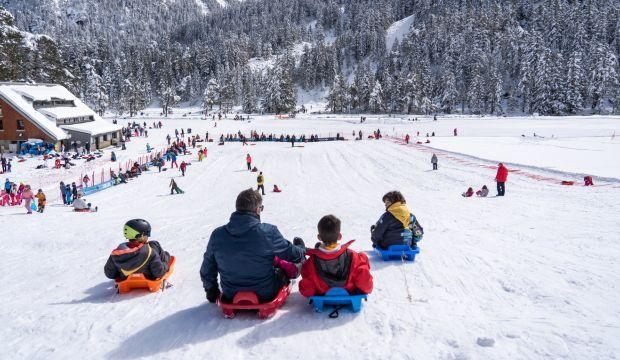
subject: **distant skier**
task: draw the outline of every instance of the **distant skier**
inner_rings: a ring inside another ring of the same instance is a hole
[[[381,217],[376,224],[371,227],[371,239],[374,247],[378,246],[383,249],[387,249],[390,245],[409,245],[414,249],[423,236],[423,230],[416,218],[409,210],[406,205],[406,202],[402,194],[398,191],[392,191],[385,194],[382,199],[386,209],[386,212]]]
[[[104,267],[104,272],[107,278],[122,280],[135,273],[140,273],[150,280],[154,280],[162,277],[169,271],[170,254],[164,250],[158,242],[147,240],[151,235],[151,226],[146,220],[140,219],[134,219],[127,222],[124,226],[123,231],[125,238],[130,241],[120,244],[110,255]]]
[[[247,169],[251,171],[252,169],[252,158],[250,154],[249,153],[246,155],[246,159]]]
[[[489,190],[486,185],[483,185],[481,189],[475,192],[478,197],[487,197],[489,193]]]
[[[431,158],[431,162],[432,164],[433,170],[437,170],[438,168],[438,159],[435,153],[434,152]]]
[[[170,194],[173,195],[174,192],[176,192],[176,194],[182,194],[185,192],[181,189],[180,189],[174,179],[171,179],[169,186],[171,190]]]
[[[406,144],[409,144],[410,137],[409,134],[406,134],[405,139]]]
[[[185,176],[186,169],[187,167],[187,163],[184,161],[183,160],[179,168],[182,173],[182,176]]]
[[[341,221],[333,215],[328,215],[321,218],[317,226],[319,243],[315,244],[315,249],[308,249],[305,254],[310,256],[303,264],[301,272],[302,278],[299,284],[299,292],[306,297],[325,294],[328,290],[335,287],[344,288],[351,294],[368,294],[372,292],[373,286],[373,279],[370,273],[370,264],[366,254],[349,249],[354,240],[341,245],[337,242],[343,238],[340,232],[341,226]]]
[[[456,136],[458,135],[457,130],[457,128],[454,128],[453,132],[455,137]]]
[[[502,164],[504,163],[499,163],[497,173],[495,179],[497,183],[497,192],[498,192],[497,196],[504,196],[505,194],[505,184],[507,180],[508,173],[508,169]]]
[[[260,172],[257,178],[257,191],[261,190],[262,195],[265,195],[264,184],[264,177],[262,172]]]

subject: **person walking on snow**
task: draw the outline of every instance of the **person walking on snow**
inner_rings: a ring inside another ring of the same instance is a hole
[[[497,183],[497,192],[498,192],[497,196],[504,196],[505,194],[505,184],[507,180],[508,173],[508,169],[502,164],[504,163],[499,163],[498,169],[497,172],[495,179]]]
[[[409,134],[406,134],[405,139],[406,144],[409,144],[410,137]]]
[[[46,197],[42,190],[43,189],[38,189],[38,191],[35,197],[38,201],[38,207],[37,211],[40,213],[43,213],[45,208],[46,202]]]
[[[186,169],[187,163],[184,161],[183,160],[180,166],[180,171],[182,172],[182,176],[185,176]]]
[[[179,167],[176,160],[177,160],[177,157],[175,153],[173,152],[170,153],[171,164],[170,168],[172,169],[175,165],[178,169]]]
[[[433,170],[437,170],[438,168],[438,159],[436,155],[436,154],[433,153],[432,158],[431,156],[431,161],[433,169]]]
[[[251,171],[252,167],[251,165],[252,163],[252,158],[249,153],[246,155],[246,159],[247,169]]]
[[[257,186],[257,191],[261,190],[262,195],[265,195],[264,184],[264,177],[262,172],[260,172],[257,178],[257,182],[258,188]]]
[[[27,214],[32,214],[32,212],[31,203],[34,198],[34,195],[30,187],[30,185],[26,185],[24,190],[21,195],[21,199],[25,201],[25,205],[24,205],[27,211]]]

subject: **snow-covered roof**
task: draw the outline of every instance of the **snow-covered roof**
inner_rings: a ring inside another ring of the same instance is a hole
[[[28,97],[32,101],[51,101],[52,99],[73,100],[78,99],[64,87],[60,85],[50,84],[10,84],[11,89],[21,95]]]
[[[17,111],[25,117],[53,139],[56,140],[63,140],[70,137],[63,130],[56,126],[55,120],[51,120],[41,113],[34,109],[32,103],[24,99],[19,90],[23,90],[24,87],[37,87],[32,85],[24,85],[0,84],[0,97],[8,103]],[[68,91],[61,86],[57,86],[63,89],[68,93]]]
[[[107,133],[115,132],[121,130],[121,126],[110,123],[96,116],[95,121],[91,121],[77,124],[65,125],[59,126],[63,129],[84,133],[95,136]]]
[[[86,107],[55,107],[51,108],[44,108],[38,109],[38,111],[55,119],[63,119],[80,117],[89,116],[94,116],[95,114],[92,110]]]

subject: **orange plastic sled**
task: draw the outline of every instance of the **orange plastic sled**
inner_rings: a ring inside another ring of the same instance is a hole
[[[130,275],[127,279],[123,280],[115,280],[115,284],[118,293],[122,294],[127,293],[135,289],[147,289],[151,292],[155,292],[159,290],[163,290],[165,286],[165,283],[173,271],[175,262],[175,256],[170,257],[169,269],[167,273],[162,277],[158,279],[154,280],[149,280],[145,278],[143,274],[139,273],[135,273]]]

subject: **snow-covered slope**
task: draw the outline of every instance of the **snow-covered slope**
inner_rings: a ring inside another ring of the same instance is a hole
[[[405,35],[409,33],[411,26],[414,21],[414,15],[411,15],[393,23],[386,31],[386,49],[389,51],[396,40],[400,41]]]
[[[0,208],[3,262],[0,316],[0,359],[46,358],[135,359],[139,358],[194,359],[334,358],[349,359],[536,359],[540,358],[613,359],[620,353],[620,318],[617,288],[620,278],[617,214],[620,210],[620,189],[613,187],[562,187],[510,174],[506,198],[462,198],[459,194],[469,186],[493,185],[494,169],[467,167],[456,161],[440,158],[439,171],[431,172],[428,153],[389,141],[366,140],[306,144],[292,149],[289,144],[261,143],[246,148],[235,142],[220,146],[209,145],[209,157],[204,163],[193,162],[184,178],[175,170],[148,173],[130,183],[87,197],[101,209],[97,214],[75,214],[56,202],[55,186],[48,194],[51,201],[44,215],[23,216],[23,208]],[[206,303],[198,272],[211,230],[227,221],[238,192],[255,184],[255,174],[244,171],[245,154],[250,151],[259,169],[265,172],[268,190],[276,183],[284,192],[266,194],[263,221],[276,224],[286,237],[302,236],[310,246],[316,237],[316,221],[330,212],[342,219],[344,239],[357,239],[354,248],[369,253],[376,288],[359,314],[343,312],[337,320],[314,312],[296,289],[275,317],[263,322],[250,313],[227,321],[214,305]],[[494,127],[498,120],[446,120],[411,123],[407,119],[369,117],[366,125],[360,125],[358,117],[301,116],[294,120],[277,120],[272,116],[257,117],[248,122],[224,120],[214,124],[176,109],[174,119],[164,120],[164,129],[149,131],[149,138],[132,139],[124,156],[143,153],[146,142],[156,147],[165,144],[164,136],[175,128],[192,127],[193,133],[250,132],[340,133],[351,138],[351,132],[362,129],[365,135],[377,128],[395,134],[432,129],[445,136],[456,126],[465,136],[478,126],[503,137],[545,126],[544,120]],[[178,258],[170,289],[162,293],[116,295],[111,281],[103,276],[103,265],[111,249],[122,241],[123,222],[138,216],[153,223],[152,237]],[[416,263],[383,263],[372,256],[368,230],[384,210],[380,196],[393,189],[401,190],[426,231]],[[16,165],[12,178],[20,178],[38,185],[30,160]],[[167,184],[174,176],[186,194],[169,197]],[[618,129],[618,118],[607,119],[604,129]],[[570,163],[570,156],[559,156],[556,161]],[[147,123],[160,118],[148,115]],[[564,135],[561,126],[555,136]]]

